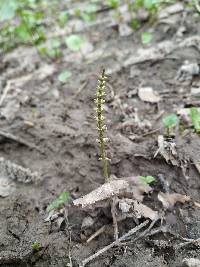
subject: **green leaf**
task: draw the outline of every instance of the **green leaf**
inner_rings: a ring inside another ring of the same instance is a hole
[[[85,12],[81,15],[82,19],[86,22],[89,22],[94,21],[95,17],[94,18],[93,14],[85,13]]]
[[[68,21],[69,15],[67,11],[61,11],[58,18],[60,26],[63,27],[64,27],[67,21]]]
[[[93,3],[89,4],[85,7],[84,11],[87,13],[95,13],[97,10],[97,5],[95,4],[91,4]]]
[[[15,15],[15,11],[17,10],[19,3],[18,5],[18,1],[14,0],[0,0],[0,21],[8,20],[13,18]]]
[[[107,0],[107,4],[112,8],[117,8],[119,6],[120,2],[120,0]]]
[[[50,211],[58,208],[66,202],[69,198],[69,192],[63,192],[61,195],[50,204],[47,206],[47,212],[51,212]]]
[[[193,126],[195,129],[195,131],[199,133],[200,131],[200,116],[197,108],[196,107],[192,107],[191,109],[190,107],[190,114],[192,121]]]
[[[147,44],[150,43],[153,37],[152,33],[148,32],[143,32],[141,36],[141,40],[143,44]]]
[[[40,250],[41,246],[40,242],[36,241],[35,240],[32,244],[32,249],[36,251]]]
[[[164,117],[163,120],[162,119],[165,128],[170,128],[168,129],[175,127],[178,123],[179,120],[176,114],[172,113],[173,114],[170,114]]]
[[[73,34],[69,36],[65,39],[66,44],[70,50],[75,51],[75,52],[79,51],[84,43],[84,42],[83,38],[78,35]]]
[[[62,53],[61,49],[57,48],[51,48],[47,49],[47,55],[52,58],[57,58],[61,56],[62,54]]]
[[[69,71],[65,71],[61,72],[58,76],[58,80],[63,83],[64,83],[71,77],[72,73]]]
[[[144,182],[144,183],[149,184],[156,181],[156,179],[152,176],[139,176],[139,179]]]
[[[51,44],[52,48],[59,48],[61,46],[61,42],[59,38],[54,38],[51,40]]]
[[[155,3],[158,1],[152,0],[144,0],[143,3],[144,7],[149,10],[153,8],[155,5]]]
[[[81,13],[81,10],[78,8],[77,7],[74,11],[75,16],[80,17]]]
[[[32,33],[29,29],[25,23],[22,23],[15,28],[15,34],[22,40],[20,41],[26,42],[31,40],[31,33]]]

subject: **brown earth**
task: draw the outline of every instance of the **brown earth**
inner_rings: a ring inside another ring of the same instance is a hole
[[[97,267],[110,266],[114,267],[143,266],[182,266],[183,258],[199,257],[199,246],[189,245],[177,250],[175,246],[182,242],[174,237],[174,233],[189,238],[200,238],[200,209],[194,205],[193,201],[200,202],[200,176],[193,163],[200,160],[200,144],[199,137],[190,127],[186,136],[179,134],[177,144],[179,157],[187,160],[186,177],[180,167],[169,164],[160,156],[153,157],[157,149],[157,136],[165,133],[162,124],[162,114],[175,112],[179,109],[192,106],[200,106],[199,95],[191,95],[191,88],[200,85],[199,74],[187,80],[176,79],[178,71],[185,61],[200,63],[200,40],[199,36],[200,20],[192,12],[182,11],[170,17],[171,24],[163,23],[159,21],[152,26],[154,38],[152,43],[143,47],[145,50],[153,48],[157,51],[149,58],[150,52],[142,59],[135,58],[141,48],[140,33],[149,27],[146,23],[137,31],[128,36],[120,36],[117,24],[109,23],[110,9],[97,15],[102,24],[97,23],[83,30],[89,42],[93,44],[93,50],[83,55],[71,52],[65,48],[63,52],[64,58],[55,62],[42,60],[34,47],[19,47],[12,52],[1,56],[1,73],[0,84],[2,92],[9,80],[13,79],[10,90],[2,105],[1,129],[23,139],[38,148],[32,148],[4,137],[0,138],[0,156],[39,173],[41,178],[29,184],[17,182],[17,188],[10,196],[0,199],[0,266],[50,266],[69,266],[69,250],[72,258],[73,266],[77,266],[82,260],[113,241],[111,219],[102,214],[93,230],[97,230],[104,224],[108,224],[108,230],[88,244],[81,240],[81,224],[87,212],[73,207],[70,203],[65,207],[68,212],[68,222],[60,228],[57,224],[43,221],[47,216],[46,207],[63,191],[70,191],[73,199],[91,191],[104,182],[102,175],[96,140],[97,136],[93,110],[94,106],[93,102],[97,80],[97,76],[104,66],[109,74],[106,113],[109,142],[108,153],[111,159],[110,172],[118,177],[142,175],[151,175],[157,177],[161,173],[169,183],[170,192],[185,194],[193,200],[184,204],[177,204],[173,210],[166,212],[165,216],[170,233],[163,233],[143,238],[135,243],[113,248],[88,265]],[[162,97],[159,103],[148,103],[139,99],[137,91],[139,86],[150,86]],[[145,197],[145,203],[160,212],[163,208],[155,196],[164,189],[158,179],[154,186],[154,194]],[[61,86],[57,79],[57,74],[64,69],[72,70],[72,76],[68,83]],[[127,220],[120,224],[120,235],[136,225],[133,221]],[[158,49],[158,44],[168,40],[174,49]],[[43,245],[39,252],[33,252],[31,244],[37,240]],[[139,123],[134,118],[137,111]],[[32,122],[33,128],[26,122]],[[185,27],[182,34],[180,27]],[[162,128],[152,133],[151,130]],[[71,232],[71,243],[68,237]]]

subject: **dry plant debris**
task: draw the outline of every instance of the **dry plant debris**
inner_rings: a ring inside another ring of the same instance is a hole
[[[80,205],[84,208],[85,207],[91,206],[101,201],[106,200],[107,200],[112,197],[120,194],[120,191],[125,190],[129,185],[127,181],[119,179],[120,180],[114,180],[104,184],[91,192],[88,194],[78,199],[74,200],[74,205]]]
[[[190,201],[190,197],[188,196],[177,193],[167,193],[159,192],[158,196],[158,200],[162,202],[163,207],[166,209],[173,209],[175,204],[178,202],[183,203],[188,202],[186,201]]]
[[[103,202],[104,201],[106,201],[112,197],[116,196],[129,198],[134,199],[138,201],[142,201],[144,196],[144,193],[149,194],[152,190],[152,188],[147,184],[143,182],[137,177],[131,176],[133,177],[128,177],[121,179],[117,179],[116,177],[112,176],[111,177],[111,181],[103,184],[96,189],[84,196],[73,201],[74,205],[77,206],[81,206],[84,208],[93,207],[97,206]]]
[[[186,259],[183,259],[182,263],[182,267],[199,267],[200,265],[200,260],[196,258],[190,258]]]
[[[154,158],[159,154],[157,153],[161,154],[168,164],[169,163],[170,163],[175,166],[180,166],[178,159],[178,157],[176,149],[176,144],[174,140],[172,139],[170,139],[166,140],[163,135],[159,135],[158,138],[158,149],[155,154],[154,157]]]
[[[161,98],[156,91],[152,89],[154,88],[148,87],[140,87],[138,90],[138,95],[141,100],[147,102],[154,103],[158,103],[161,99]]]
[[[0,196],[2,197],[6,197],[14,192],[15,188],[15,182],[28,183],[37,181],[39,179],[39,175],[37,172],[33,172],[29,169],[16,164],[12,162],[1,157],[0,160]]]

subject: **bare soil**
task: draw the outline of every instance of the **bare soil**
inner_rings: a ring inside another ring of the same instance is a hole
[[[141,175],[151,175],[157,177],[161,173],[169,183],[170,192],[185,194],[193,200],[184,204],[177,204],[171,211],[165,211],[169,232],[142,238],[135,243],[113,248],[87,265],[97,267],[109,266],[116,267],[140,266],[181,267],[183,258],[199,257],[199,246],[189,245],[177,250],[175,246],[184,241],[175,238],[174,234],[189,238],[200,238],[200,209],[194,205],[193,201],[200,202],[200,176],[193,163],[200,160],[200,138],[190,127],[186,136],[179,135],[177,143],[179,157],[188,161],[185,177],[181,167],[168,164],[161,156],[153,157],[158,148],[157,136],[166,133],[162,126],[162,114],[175,112],[179,109],[195,105],[200,107],[199,95],[195,96],[191,94],[191,88],[200,85],[199,74],[184,82],[176,79],[178,71],[185,61],[200,63],[200,45],[177,46],[189,37],[198,37],[200,26],[199,18],[193,16],[192,12],[183,11],[174,15],[175,21],[171,17],[172,24],[157,22],[152,27],[154,38],[152,43],[143,47],[143,49],[157,48],[158,43],[168,40],[176,47],[162,58],[145,59],[140,62],[125,64],[135,56],[141,48],[140,33],[149,27],[145,24],[137,31],[128,36],[120,36],[117,25],[103,21],[104,17],[109,21],[109,10],[98,15],[103,24],[92,25],[83,31],[95,49],[84,56],[63,49],[64,58],[54,61],[42,59],[34,47],[20,47],[7,54],[1,56],[0,77],[1,93],[9,80],[14,79],[10,90],[2,105],[1,129],[25,140],[37,148],[32,148],[4,137],[0,138],[0,156],[39,173],[39,179],[28,184],[16,181],[16,189],[10,196],[0,199],[0,266],[9,267],[33,266],[37,267],[48,266],[68,266],[70,252],[73,266],[77,266],[82,260],[113,241],[111,218],[102,214],[88,236],[104,224],[108,225],[108,230],[88,244],[81,237],[81,224],[88,212],[73,207],[71,200],[89,192],[104,182],[98,152],[96,127],[94,118],[93,103],[98,74],[104,66],[109,74],[107,90],[106,116],[107,120],[109,142],[108,153],[111,159],[110,172],[118,177]],[[71,193],[72,198],[66,208],[69,221],[59,227],[56,222],[44,222],[47,215],[46,208],[63,190]],[[147,103],[139,99],[137,92],[140,85],[151,86],[162,97],[159,103]],[[160,211],[164,209],[155,196],[164,189],[158,179],[154,187],[153,195],[145,197],[145,202],[154,209]],[[66,69],[72,70],[72,78],[62,86],[58,81],[57,76],[60,71]],[[126,232],[136,225],[132,220],[120,223],[120,235]],[[36,239],[41,243],[42,249],[38,252],[34,252],[31,245]],[[133,121],[137,111],[142,126]],[[185,29],[182,34],[178,34],[181,26]],[[151,130],[160,129],[151,134]],[[32,127],[27,121],[32,122]]]

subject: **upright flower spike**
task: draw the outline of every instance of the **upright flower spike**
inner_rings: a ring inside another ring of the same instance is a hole
[[[96,91],[96,100],[95,98],[96,109],[95,109],[97,114],[96,118],[97,122],[98,138],[98,141],[100,149],[100,160],[102,161],[103,165],[103,172],[105,179],[106,183],[107,182],[109,181],[108,166],[108,159],[106,155],[106,144],[107,138],[105,138],[106,125],[105,124],[104,109],[103,105],[105,102],[105,98],[104,100],[105,94],[105,85],[107,77],[106,77],[105,73],[105,69],[103,69],[102,73],[98,80],[98,83]]]

